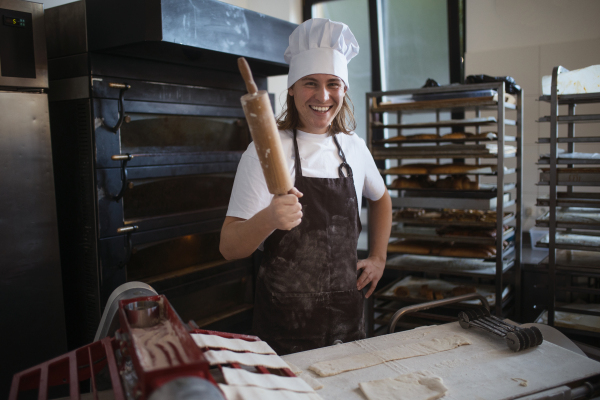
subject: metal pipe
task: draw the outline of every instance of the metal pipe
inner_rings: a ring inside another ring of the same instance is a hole
[[[396,325],[399,319],[406,314],[418,311],[427,310],[432,308],[444,306],[457,303],[468,300],[475,299],[480,300],[484,307],[489,311],[490,309],[489,303],[485,297],[478,293],[471,293],[463,295],[445,299],[433,301],[425,303],[404,307],[400,309],[392,316],[389,325],[388,333],[394,333]]]

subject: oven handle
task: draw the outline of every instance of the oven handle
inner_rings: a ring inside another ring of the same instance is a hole
[[[118,269],[122,269],[126,266],[129,261],[131,257],[133,248],[132,239],[132,233],[138,229],[138,225],[134,225],[130,226],[125,226],[117,229],[118,234],[126,233],[126,255],[125,259],[118,264]]]
[[[121,162],[121,174],[122,186],[120,192],[115,196],[112,197],[116,202],[120,201],[124,194],[124,192],[127,187],[127,172],[126,167],[129,160],[133,159],[134,155],[128,154],[123,155],[113,155],[110,159]]]
[[[118,111],[119,119],[114,127],[108,127],[106,128],[116,134],[119,130],[121,126],[126,118],[124,114],[124,95],[127,90],[131,88],[130,84],[116,83],[109,83],[109,88],[116,88],[120,89],[119,97],[118,102]]]

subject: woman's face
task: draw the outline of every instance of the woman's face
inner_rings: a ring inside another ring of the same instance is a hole
[[[321,134],[326,133],[330,124],[341,109],[346,90],[345,84],[342,79],[334,75],[324,74],[313,74],[304,77],[297,81],[292,87],[288,89],[288,93],[294,98],[294,102],[299,114],[300,124],[298,128],[304,131],[315,134]]]

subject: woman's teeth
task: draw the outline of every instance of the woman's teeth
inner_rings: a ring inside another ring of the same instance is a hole
[[[316,111],[321,112],[325,112],[329,110],[331,108],[329,107],[324,107],[310,106],[310,108]]]

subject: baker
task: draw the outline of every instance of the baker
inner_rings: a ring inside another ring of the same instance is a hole
[[[347,92],[349,88],[347,62],[358,54],[359,45],[347,25],[326,19],[314,18],[303,23],[291,34],[284,58],[290,64],[286,105],[277,122],[284,152],[295,187],[286,195],[274,196],[269,193],[253,143],[249,145],[239,164],[226,217],[221,234],[220,251],[227,260],[249,257],[258,248],[265,249],[257,277],[253,327],[254,333],[269,343],[278,354],[282,355],[331,345],[338,341],[349,342],[365,337],[363,303],[373,292],[383,273],[391,227],[391,200],[373,159],[363,140],[354,133],[355,123]],[[356,248],[361,226],[359,215],[363,195],[368,199],[371,209],[371,240],[369,258],[358,261]],[[361,289],[369,286],[367,293]]]

